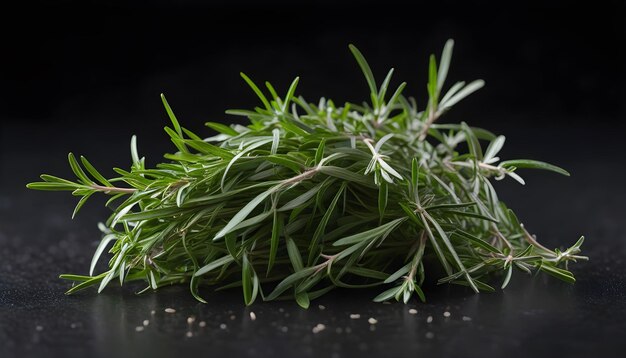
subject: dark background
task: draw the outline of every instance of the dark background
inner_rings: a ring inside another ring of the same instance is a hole
[[[104,355],[108,349],[142,350],[151,354],[200,350],[209,346],[224,354],[259,355],[349,356],[367,350],[370,355],[412,355],[423,353],[455,357],[460,350],[469,356],[550,355],[558,345],[560,354],[619,356],[626,317],[624,278],[625,234],[623,142],[626,94],[626,9],[623,1],[589,2],[527,2],[513,6],[446,1],[417,5],[417,10],[389,1],[253,2],[152,1],[150,5],[110,1],[27,2],[3,9],[0,34],[0,341],[9,354],[56,352],[60,355]],[[553,247],[571,244],[582,234],[587,236],[585,251],[593,260],[573,267],[579,282],[570,288],[542,278],[513,277],[516,282],[508,291],[476,297],[463,290],[433,287],[428,305],[411,304],[419,310],[417,326],[402,305],[382,306],[369,303],[375,292],[360,294],[340,291],[321,302],[335,310],[302,312],[286,302],[279,307],[293,314],[286,318],[274,304],[260,304],[254,308],[262,317],[251,327],[238,295],[212,296],[210,305],[197,305],[182,288],[136,298],[128,288],[97,296],[92,292],[68,298],[61,294],[68,286],[55,277],[65,271],[84,273],[99,236],[95,224],[108,213],[96,198],[73,222],[69,218],[75,200],[68,195],[30,192],[23,187],[43,172],[71,177],[65,158],[69,150],[86,156],[108,175],[112,166],[128,167],[130,160],[128,145],[131,135],[138,134],[140,150],[153,165],[173,147],[161,129],[168,123],[158,95],[164,92],[184,126],[208,136],[204,121],[242,121],[224,114],[225,108],[253,108],[258,101],[238,75],[241,70],[260,83],[268,79],[283,93],[295,75],[301,77],[298,93],[315,102],[322,95],[340,102],[366,100],[367,86],[346,45],[353,42],[365,55],[380,81],[391,66],[396,68],[394,84],[407,81],[406,93],[416,96],[419,105],[425,105],[428,54],[439,54],[448,37],[456,41],[448,82],[483,78],[488,86],[457,105],[442,121],[464,121],[508,136],[502,157],[547,160],[569,169],[573,177],[565,178],[549,173],[527,172],[525,188],[511,182],[497,183],[500,194],[544,244]],[[159,327],[139,337],[134,328],[152,308],[162,312],[164,305],[175,305],[183,313],[214,320],[207,332],[199,332],[194,340],[184,340],[184,324],[164,316]],[[328,333],[313,337],[310,328],[323,320],[333,329],[354,323],[345,316],[356,309],[385,317],[377,331],[355,326],[352,336]],[[422,322],[429,313],[439,318],[443,310],[453,310],[453,319],[429,327]],[[233,311],[238,318],[227,336],[217,327],[218,319],[226,320]],[[473,316],[472,324],[459,319],[469,311]],[[281,324],[292,328],[288,334],[277,329]],[[435,333],[435,339],[425,338],[426,332]]]

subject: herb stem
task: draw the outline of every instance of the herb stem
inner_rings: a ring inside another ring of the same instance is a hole
[[[137,189],[133,188],[121,188],[117,187],[103,186],[96,184],[91,184],[90,187],[96,191],[102,192],[106,194],[113,193],[118,193],[131,194],[137,192]]]

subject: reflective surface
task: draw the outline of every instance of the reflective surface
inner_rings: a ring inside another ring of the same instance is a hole
[[[573,148],[574,155],[558,162],[573,172],[571,179],[528,171],[526,188],[500,183],[501,195],[549,246],[573,243],[582,232],[588,237],[583,250],[592,260],[572,266],[578,280],[575,285],[564,284],[544,275],[532,277],[516,272],[509,288],[495,293],[475,295],[463,288],[444,286],[426,287],[428,304],[378,304],[370,301],[379,291],[356,291],[338,290],[313,302],[310,310],[302,310],[293,302],[257,303],[245,309],[239,291],[214,293],[202,292],[210,303],[202,304],[194,300],[185,287],[170,287],[140,296],[134,294],[141,286],[112,287],[98,296],[93,289],[73,296],[62,294],[70,285],[57,278],[61,272],[85,273],[98,238],[96,223],[107,213],[96,199],[73,221],[69,219],[74,200],[65,194],[30,192],[23,188],[24,183],[35,178],[39,170],[66,175],[64,142],[57,148],[45,148],[46,128],[15,125],[4,127],[1,149],[5,155],[2,177],[3,190],[0,195],[0,357],[53,355],[71,357],[139,354],[152,357],[192,353],[205,355],[331,357],[358,356],[500,357],[507,356],[621,356],[626,346],[626,280],[624,210],[621,201],[626,195],[623,185],[624,167],[613,159],[616,151],[608,145],[600,148],[595,156],[573,146],[587,135],[583,127],[559,131],[564,148]],[[526,146],[527,133],[512,130],[506,154],[512,156],[525,152],[550,160],[559,158],[558,148],[545,145],[556,132],[546,128],[545,133],[537,135],[532,146]],[[6,134],[29,131],[34,143],[31,150],[18,151],[15,144],[19,139]],[[77,138],[72,146],[93,148],[110,143],[111,138],[91,137],[88,144]],[[119,146],[106,163],[106,155],[94,153],[103,167],[116,158],[126,158],[126,146]],[[598,178],[597,174],[610,167],[613,175]],[[164,308],[174,308],[177,313],[165,313]]]
[[[9,356],[21,354],[41,355],[52,350],[64,356],[75,356],[135,353],[154,357],[183,353],[234,354],[238,356],[356,356],[365,352],[368,356],[414,356],[424,354],[431,356],[503,356],[525,354],[548,356],[557,352],[566,356],[582,356],[586,354],[616,356],[624,347],[623,335],[626,328],[624,265],[605,264],[600,257],[576,272],[580,280],[573,286],[557,283],[543,275],[535,278],[517,277],[509,289],[492,294],[475,295],[463,289],[440,287],[429,290],[428,304],[377,304],[370,301],[376,291],[337,291],[314,302],[310,310],[302,310],[291,302],[260,303],[244,309],[239,292],[207,294],[209,304],[201,304],[193,300],[184,286],[162,289],[158,294],[134,295],[130,288],[108,290],[100,296],[91,291],[68,297],[61,294],[68,286],[53,277],[64,265],[34,263],[46,259],[35,255],[17,261],[7,271],[7,248],[3,252],[3,272],[0,284],[0,340]],[[313,328],[322,324],[325,328],[314,334]],[[164,308],[175,308],[175,313],[166,313]]]

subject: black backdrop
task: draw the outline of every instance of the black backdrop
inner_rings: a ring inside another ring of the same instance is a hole
[[[625,14],[623,1],[589,2],[524,2],[515,6],[502,7],[479,1],[473,4],[444,0],[425,5],[416,3],[414,11],[401,2],[341,2],[337,1],[293,2],[189,1],[150,1],[151,5],[109,1],[83,1],[27,2],[19,8],[6,10],[2,23],[1,90],[0,115],[20,120],[45,121],[52,117],[63,121],[93,111],[110,117],[113,122],[118,114],[133,116],[140,124],[158,115],[158,92],[166,92],[187,123],[208,118],[221,119],[224,107],[256,105],[238,77],[238,71],[245,71],[258,80],[270,80],[283,89],[296,74],[302,76],[301,91],[311,98],[324,95],[342,100],[360,100],[366,93],[366,87],[347,49],[347,43],[354,43],[366,54],[379,78],[391,67],[396,67],[397,77],[409,82],[408,92],[423,98],[428,53],[439,54],[446,38],[455,38],[457,43],[451,76],[452,80],[485,78],[488,88],[462,108],[474,116],[487,117],[509,113],[544,114],[562,118],[615,118],[624,114]]]

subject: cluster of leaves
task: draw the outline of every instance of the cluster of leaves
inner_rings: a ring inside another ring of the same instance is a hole
[[[94,255],[89,275],[61,275],[75,282],[68,294],[95,285],[100,293],[114,278],[120,281],[146,280],[150,291],[165,285],[188,283],[192,294],[200,301],[199,286],[212,286],[218,289],[241,287],[245,303],[250,305],[260,295],[263,300],[294,298],[301,307],[335,287],[384,287],[376,302],[394,298],[406,302],[415,294],[424,301],[425,262],[439,263],[444,276],[438,282],[466,285],[477,292],[494,290],[488,283],[497,271],[503,274],[502,289],[508,284],[514,269],[529,273],[537,269],[571,283],[575,280],[565,265],[578,259],[583,237],[566,251],[551,250],[539,244],[498,197],[490,181],[509,177],[523,184],[517,168],[540,168],[568,175],[562,168],[532,160],[500,160],[497,156],[506,138],[466,124],[437,124],[436,120],[458,102],[484,85],[482,81],[456,83],[443,93],[453,45],[451,40],[446,43],[439,64],[430,56],[427,105],[420,112],[414,99],[403,96],[404,82],[393,92],[389,89],[393,68],[379,87],[367,62],[355,47],[349,46],[367,80],[371,97],[369,103],[337,105],[323,97],[316,105],[296,96],[297,77],[283,98],[266,82],[268,96],[243,73],[243,77],[263,104],[253,110],[230,110],[226,113],[247,117],[249,126],[206,123],[219,134],[205,139],[182,127],[164,97],[163,103],[173,125],[165,129],[177,151],[164,157],[169,161],[148,169],[137,151],[135,137],[131,142],[132,165],[129,170],[114,169],[119,176],[107,180],[82,156],[79,161],[70,153],[69,162],[78,179],[73,181],[42,174],[43,182],[29,183],[28,188],[43,190],[67,190],[80,197],[75,213],[94,192],[112,195],[107,203],[114,211],[101,228],[104,236]],[[111,243],[109,269],[99,274],[94,273],[98,259]]]

